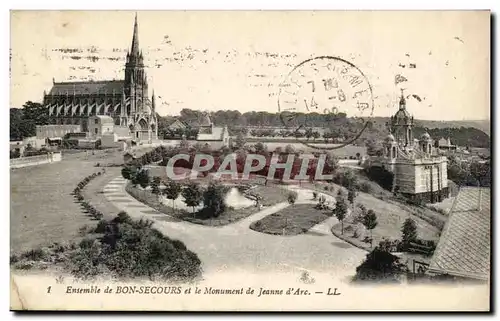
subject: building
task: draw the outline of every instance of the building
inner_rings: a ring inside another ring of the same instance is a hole
[[[167,128],[169,131],[184,130],[188,128],[189,126],[189,125],[182,121],[178,119],[174,118],[175,119],[172,119],[170,124],[168,124]]]
[[[198,134],[196,138],[196,141],[207,146],[209,146],[213,149],[219,149],[223,147],[227,147],[231,146],[230,135],[227,126],[221,127],[216,127],[212,122],[208,114],[206,112],[202,117],[198,129]]]
[[[457,146],[452,144],[450,139],[449,137],[447,138],[442,138],[436,141],[436,147],[440,149],[441,150],[456,150],[457,148]]]
[[[96,127],[89,123],[89,116],[106,116],[111,118],[116,127],[127,128],[131,137],[137,140],[152,140],[157,138],[157,121],[154,90],[150,99],[148,92],[148,83],[145,70],[143,54],[139,46],[137,14],[135,20],[131,48],[126,57],[124,80],[87,81],[79,82],[54,82],[50,92],[44,93],[43,104],[49,109],[49,118],[52,124],[65,125],[80,125],[85,132],[95,130]]]
[[[114,121],[112,117],[103,115],[97,115],[89,117],[88,126],[89,137],[93,138],[97,138],[107,134],[108,135],[114,132]]]
[[[461,188],[450,210],[449,218],[444,228],[437,246],[430,263],[427,273],[431,275],[447,279],[470,280],[488,281],[490,277],[491,245],[491,196],[489,188],[464,187],[466,188]]]
[[[391,117],[389,125],[390,132],[384,141],[384,152],[383,156],[369,163],[374,166],[380,166],[393,173],[393,192],[401,194],[413,200],[419,200],[425,202],[439,202],[448,197],[447,158],[443,156],[438,155],[433,145],[433,141],[429,134],[425,133],[418,139],[414,139],[413,134],[413,129],[414,123],[413,118],[406,109],[406,101],[402,92],[399,104],[399,108],[395,115]]]

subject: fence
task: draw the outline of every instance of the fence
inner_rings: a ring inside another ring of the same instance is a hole
[[[10,168],[19,168],[38,165],[62,161],[62,155],[60,152],[54,153],[49,153],[42,155],[28,157],[24,157],[12,159],[10,159]]]

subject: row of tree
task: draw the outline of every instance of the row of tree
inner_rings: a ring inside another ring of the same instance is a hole
[[[172,206],[175,211],[175,201],[182,195],[185,204],[193,209],[192,213],[196,218],[196,207],[203,203],[203,208],[199,213],[199,218],[211,218],[218,217],[227,210],[227,206],[225,202],[225,197],[228,191],[226,187],[220,184],[214,183],[209,184],[207,188],[203,188],[199,183],[192,181],[184,184],[180,182],[170,179],[164,180],[156,176],[151,178],[147,169],[131,166],[127,166],[122,169],[122,176],[129,181],[135,186],[139,185],[144,189],[150,187],[152,193],[158,197],[162,196],[172,201]]]

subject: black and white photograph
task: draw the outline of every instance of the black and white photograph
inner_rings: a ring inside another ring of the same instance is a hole
[[[248,11],[101,11],[11,10],[10,15],[10,310],[118,311],[489,311],[492,249],[490,81],[491,11]]]

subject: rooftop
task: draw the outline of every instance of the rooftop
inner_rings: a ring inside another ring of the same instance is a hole
[[[108,81],[97,81],[63,82],[54,82],[53,86],[48,95],[79,95],[102,94],[120,94],[121,96],[124,86],[124,80],[110,80]]]
[[[483,188],[465,187],[460,189],[454,204],[450,211],[450,216],[441,237],[431,261],[429,268],[429,272],[482,280],[488,280],[490,272],[490,222],[491,218],[490,201],[491,194],[489,188]]]

